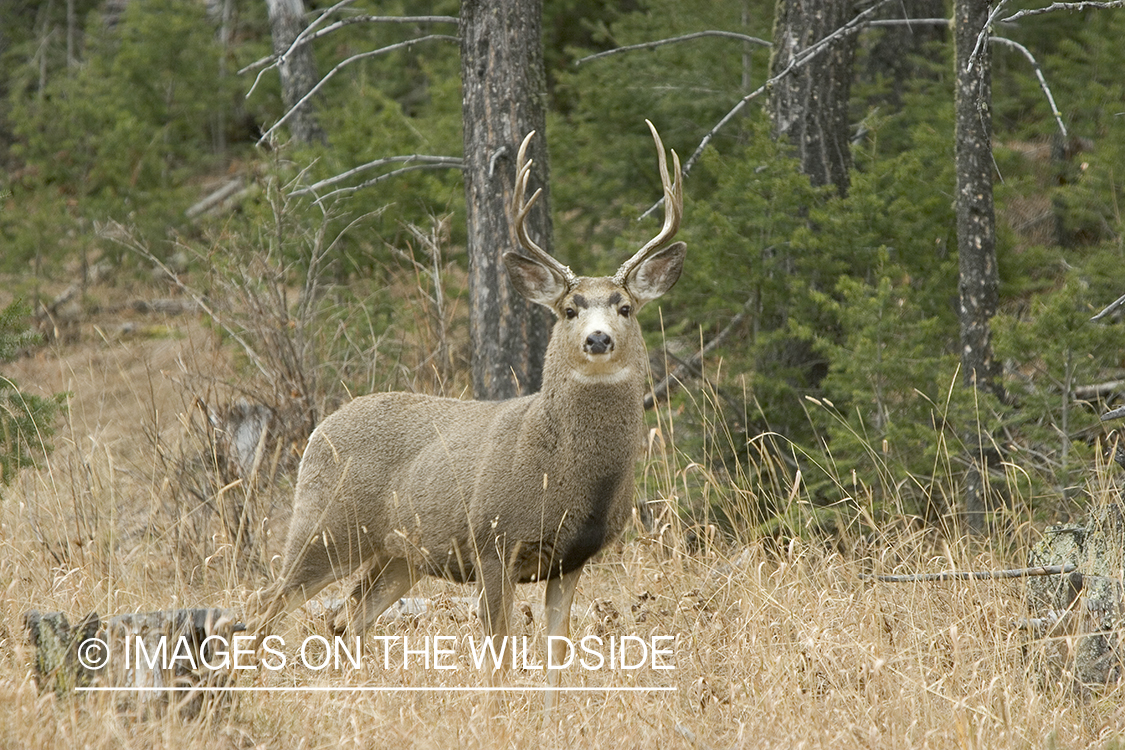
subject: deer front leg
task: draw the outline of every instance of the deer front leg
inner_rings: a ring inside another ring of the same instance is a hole
[[[503,656],[500,656],[504,640],[509,634],[509,622],[512,594],[514,584],[506,567],[500,559],[482,560],[479,565],[481,589],[478,610],[478,615],[483,625],[485,636],[492,639],[495,652],[501,661],[491,663],[489,673],[494,675],[503,668]],[[494,651],[489,649],[490,655]],[[503,653],[508,653],[506,648]]]
[[[545,596],[545,606],[547,633],[547,676],[549,688],[557,688],[560,681],[560,668],[564,662],[567,644],[561,641],[569,636],[570,614],[578,580],[581,574],[581,568],[578,569],[548,581]],[[553,689],[546,693],[545,706],[546,712],[552,712],[557,702],[557,694]]]

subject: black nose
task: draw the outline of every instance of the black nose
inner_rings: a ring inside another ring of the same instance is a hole
[[[600,331],[596,331],[588,335],[585,344],[585,349],[588,353],[597,354],[603,354],[609,351],[612,351],[614,347],[612,339],[609,334]]]

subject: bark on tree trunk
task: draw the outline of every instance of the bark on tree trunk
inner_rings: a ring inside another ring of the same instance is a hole
[[[956,0],[954,11],[954,30],[956,55],[955,134],[956,185],[955,206],[958,236],[961,343],[965,384],[995,392],[998,387],[999,368],[992,351],[990,322],[998,306],[998,272],[996,256],[992,172],[991,76],[989,46],[982,44],[970,66],[970,59],[989,12],[989,0]]]
[[[543,358],[550,332],[550,313],[522,298],[511,286],[501,259],[504,252],[518,248],[508,209],[515,183],[515,157],[520,142],[531,129],[539,134],[531,144],[529,156],[533,161],[529,193],[541,187],[544,192],[528,219],[529,230],[540,246],[550,253],[552,232],[549,208],[548,167],[545,133],[546,89],[541,37],[541,0],[463,0],[460,19],[465,184],[467,213],[473,385],[475,398],[494,400],[535,392],[540,388]]]
[[[290,52],[279,67],[283,99],[286,107],[291,110],[319,81],[312,45],[305,44]],[[266,0],[270,22],[274,53],[279,56],[285,54],[306,25],[303,0]],[[302,105],[287,122],[293,138],[301,144],[326,143],[326,135],[317,120],[312,99]]]
[[[830,48],[774,84],[769,95],[769,108],[776,137],[786,137],[798,153],[803,171],[815,185],[834,184],[841,196],[846,195],[850,184],[851,155],[849,138],[848,107],[856,41],[856,35],[850,34],[837,39]],[[799,53],[843,26],[850,18],[851,4],[832,0],[777,0],[774,32],[769,74],[771,78],[782,72]]]
[[[998,268],[996,255],[992,173],[991,77],[989,44],[976,45],[989,13],[989,0],[955,0],[953,26],[955,49],[955,141],[956,185],[955,208],[958,235],[961,361],[965,384],[1004,398],[999,365],[994,356],[991,343],[991,320],[998,307]],[[965,487],[966,522],[971,532],[981,534],[987,530],[985,514],[988,508],[988,466],[1001,460],[990,440],[979,428],[965,438],[971,452]]]

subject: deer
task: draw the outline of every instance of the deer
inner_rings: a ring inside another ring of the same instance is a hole
[[[664,198],[663,228],[609,277],[581,277],[543,250],[530,235],[525,221],[541,190],[525,200],[532,162],[525,157],[535,131],[529,133],[518,150],[511,210],[521,251],[502,255],[511,283],[521,295],[555,313],[538,393],[502,401],[477,401],[400,392],[365,395],[343,405],[314,429],[300,462],[293,506],[278,579],[259,595],[265,629],[328,585],[358,572],[350,610],[341,611],[333,623],[336,632],[359,635],[426,574],[478,586],[478,614],[486,636],[507,637],[514,585],[545,580],[546,635],[568,638],[572,603],[583,566],[622,532],[633,513],[635,465],[644,448],[643,399],[648,377],[648,358],[637,316],[643,306],[666,293],[681,275],[687,245],[670,241],[679,229],[683,209],[682,174],[678,155],[672,150],[674,176],[669,174],[664,146],[654,125],[646,120],[656,145]],[[564,644],[548,637],[548,684],[557,688],[559,672],[552,648]]]

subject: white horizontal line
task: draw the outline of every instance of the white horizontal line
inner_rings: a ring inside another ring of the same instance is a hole
[[[76,691],[89,692],[356,692],[546,692],[677,692],[678,687],[571,687],[521,686],[503,687],[469,686],[459,687],[413,686],[218,686],[135,686],[86,686],[74,688]]]

